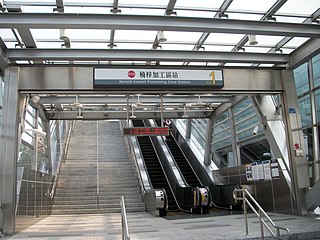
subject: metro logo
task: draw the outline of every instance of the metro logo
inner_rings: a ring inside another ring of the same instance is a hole
[[[127,74],[129,78],[134,78],[136,75],[135,71],[131,70],[130,71],[129,70]]]

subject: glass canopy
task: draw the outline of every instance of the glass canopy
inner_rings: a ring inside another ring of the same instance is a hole
[[[110,27],[106,24],[104,28],[74,28],[72,24],[72,17],[84,14],[92,14],[92,16],[114,15],[133,16],[150,16],[169,17],[173,20],[186,17],[191,21],[196,22],[200,19],[207,19],[208,22],[215,18],[223,20],[243,20],[245,25],[249,21],[264,21],[280,23],[319,24],[320,6],[319,0],[285,0],[281,1],[271,0],[243,0],[239,1],[227,0],[212,1],[208,0],[161,0],[157,1],[139,0],[132,1],[126,0],[115,1],[111,0],[95,0],[91,1],[77,0],[4,0],[0,3],[2,15],[14,13],[13,17],[25,14],[27,20],[37,14],[47,14],[47,21],[54,21],[55,17],[70,14],[69,22],[64,23],[64,29],[52,27],[50,22],[42,24],[41,28],[35,27],[31,24],[22,28],[13,27],[0,27],[0,37],[6,48],[11,49],[29,48],[46,50],[66,48],[75,49],[127,50],[190,51],[225,52],[244,52],[262,54],[276,53],[281,54],[289,54],[311,38],[271,34],[254,34],[256,42],[251,40],[246,32],[241,33],[235,28],[227,32],[205,32],[189,30],[184,26],[164,31],[164,38],[159,41],[159,31],[163,26],[146,29],[148,22],[146,20],[143,27],[136,26],[128,28],[122,26]],[[147,61],[143,64],[178,65],[185,64],[198,66],[203,65],[209,66],[222,65],[262,67],[273,67],[278,65],[263,62],[259,63],[227,62],[220,63],[216,61],[205,60],[201,63],[192,61],[188,62],[183,61]],[[14,64],[23,63],[31,64],[35,63],[27,59],[12,60]],[[72,64],[85,64],[89,61],[79,59],[78,61],[68,63]],[[90,64],[105,64],[97,59],[96,61],[90,61]],[[105,61],[109,64],[122,64],[118,61]],[[50,64],[59,63],[60,60],[51,59]],[[141,64],[141,62],[130,61],[131,64]],[[47,64],[45,58],[40,64]],[[282,40],[287,37],[286,41]]]

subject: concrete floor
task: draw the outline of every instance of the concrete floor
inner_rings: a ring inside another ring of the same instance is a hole
[[[155,217],[147,213],[129,213],[128,218],[129,230],[131,239],[158,240],[158,239],[171,240],[182,239],[186,240],[213,239],[260,239],[260,224],[258,219],[250,213],[249,217],[249,235],[245,237],[245,228],[243,214],[234,215],[216,216],[210,214],[199,217],[199,215],[178,217],[174,215],[168,216],[167,218]],[[4,239],[17,240],[27,239],[30,240],[72,240],[76,239],[95,240],[109,239],[114,240],[121,239],[121,218],[120,214],[107,214],[103,215],[74,215],[50,216],[27,228],[13,236]],[[289,228],[292,234],[292,239],[320,239],[320,215],[315,215],[308,217],[299,217],[288,215],[275,214],[271,213],[270,217],[274,220],[275,224]],[[265,236],[270,236],[267,232]],[[271,239],[270,237],[265,239]]]

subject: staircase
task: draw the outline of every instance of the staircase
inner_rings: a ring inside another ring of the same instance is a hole
[[[120,197],[124,195],[127,212],[131,212],[144,211],[144,206],[138,180],[135,174],[133,163],[129,160],[123,136],[121,135],[119,121],[76,121],[75,128],[71,137],[66,162],[62,164],[61,170],[53,206],[52,210],[52,214],[87,214],[110,213],[120,212]]]

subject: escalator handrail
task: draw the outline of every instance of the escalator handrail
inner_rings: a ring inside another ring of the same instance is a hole
[[[130,138],[130,142],[132,150],[133,158],[134,156],[135,161],[134,161],[139,174],[139,178],[144,189],[144,190],[148,190],[153,188],[144,160],[143,156],[141,153],[140,145],[138,143],[137,137],[133,136],[131,137]]]

